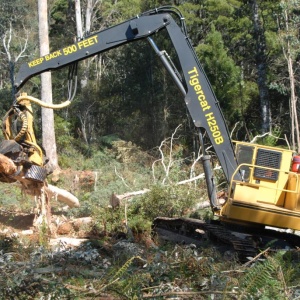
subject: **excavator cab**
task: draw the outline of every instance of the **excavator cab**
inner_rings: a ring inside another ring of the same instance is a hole
[[[300,230],[300,199],[299,195],[300,185],[300,174],[291,171],[291,165],[293,160],[294,152],[290,150],[283,149],[242,142],[235,142],[235,152],[239,165],[235,172],[242,174],[242,178],[238,179],[233,175],[230,185],[229,191],[228,200],[219,212],[222,220],[226,222],[232,222],[263,225]]]

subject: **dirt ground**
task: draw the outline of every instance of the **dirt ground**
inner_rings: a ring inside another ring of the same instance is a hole
[[[63,237],[66,243],[70,243],[70,245],[75,247],[79,245],[81,240],[93,237],[93,238],[97,238],[95,233],[91,231],[89,226],[92,222],[92,218],[67,219],[62,213],[52,214],[52,222],[50,226],[51,233],[48,233],[49,242],[55,243],[55,240],[59,240]],[[34,213],[27,213],[12,211],[7,211],[3,209],[0,209],[0,235],[9,237],[14,236],[22,238],[25,237],[30,240],[38,242],[40,237],[40,229],[33,226],[35,215]]]
[[[21,213],[12,212],[1,209],[0,210],[0,232],[5,230],[10,232],[11,233],[17,232],[18,233],[23,231],[32,230],[35,215],[32,212],[31,214]]]

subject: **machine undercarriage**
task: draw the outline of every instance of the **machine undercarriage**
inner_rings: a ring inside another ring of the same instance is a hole
[[[153,233],[156,238],[163,241],[184,245],[192,244],[198,247],[204,247],[212,243],[220,252],[224,253],[228,251],[232,252],[235,257],[242,262],[247,262],[266,250],[270,251],[287,250],[297,250],[300,245],[300,236],[286,231],[278,231],[274,229],[255,226],[249,226],[225,224],[218,220],[205,221],[197,219],[187,218],[169,218],[159,217],[154,220],[153,225]]]

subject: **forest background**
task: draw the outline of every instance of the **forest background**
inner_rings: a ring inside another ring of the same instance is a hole
[[[189,213],[199,199],[206,200],[206,186],[200,179],[187,185],[176,185],[202,172],[195,168],[198,150],[197,133],[181,95],[147,41],[138,41],[95,56],[80,63],[78,89],[72,104],[66,109],[55,111],[55,129],[59,165],[63,171],[71,167],[72,171],[51,181],[75,194],[80,199],[81,207],[63,213],[68,217],[93,217],[96,232],[117,232],[124,229],[124,218],[128,218],[128,226],[136,233],[150,228],[152,220],[159,215],[172,217]],[[81,0],[83,24],[87,21],[87,4],[92,3],[91,33],[107,28],[153,8],[163,5],[174,5],[183,13],[191,40],[219,101],[234,140],[250,141],[261,134],[264,139],[255,139],[260,143],[289,147],[299,152],[298,100],[299,84],[299,31],[300,1],[269,1],[205,0],[187,1],[99,0],[87,1]],[[73,252],[65,261],[63,277],[61,270],[42,268],[43,276],[37,277],[32,271],[32,259],[36,266],[57,265],[57,261],[64,252],[47,260],[39,247],[39,256],[29,253],[30,247],[17,241],[0,240],[0,263],[5,264],[6,253],[22,252],[16,260],[22,260],[24,266],[21,273],[17,264],[15,270],[7,259],[7,268],[3,268],[0,294],[12,297],[29,291],[28,287],[34,286],[32,293],[52,294],[53,300],[65,293],[67,299],[74,299],[77,294],[96,295],[105,290],[134,299],[148,298],[155,293],[154,287],[177,287],[183,293],[208,291],[213,295],[239,295],[241,300],[246,294],[252,299],[291,299],[295,299],[299,289],[299,270],[293,261],[286,263],[278,256],[279,264],[271,255],[265,264],[252,268],[251,278],[261,279],[262,270],[271,270],[258,285],[257,280],[250,280],[247,271],[240,272],[233,259],[226,260],[213,251],[208,252],[178,247],[150,254],[146,264],[129,267],[138,254],[129,253],[123,262],[119,253],[109,260],[106,268],[107,255],[102,253],[104,243],[96,241],[99,251],[94,259],[89,252],[87,265],[81,256],[73,260]],[[12,83],[20,65],[39,57],[37,0],[0,0],[0,116],[4,116],[13,102]],[[77,38],[74,0],[48,0],[50,48],[52,52],[75,42]],[[1,184],[1,208],[6,206],[7,211],[1,210],[0,218],[5,216],[4,229],[19,210],[32,212],[32,203],[9,185]],[[146,188],[152,190],[143,198],[131,203],[130,208],[125,207],[112,211],[107,208],[108,201],[113,192],[120,194]],[[52,73],[54,104],[67,100],[68,67]],[[165,33],[161,32],[153,37],[161,50],[166,50],[177,65],[176,55]],[[41,89],[41,76],[35,76],[21,90],[40,99]],[[34,106],[36,136],[42,141],[41,108]],[[13,214],[5,215],[11,206]],[[76,187],[76,177],[81,185]],[[200,217],[208,217],[204,211]],[[99,261],[99,253],[105,258]],[[91,291],[91,281],[95,290]],[[39,282],[34,285],[27,282]]]
[[[299,1],[237,1],[233,0],[183,1],[151,1],[126,0],[122,1],[92,1],[91,33],[98,31],[128,19],[146,10],[163,5],[174,5],[180,9],[185,17],[190,38],[211,83],[224,114],[231,132],[234,127],[233,139],[249,141],[258,134],[272,132],[273,136],[286,139],[294,150],[299,150],[299,139],[297,113],[297,99],[299,76],[299,22],[300,6]],[[80,63],[78,89],[73,103],[68,109],[55,112],[55,121],[58,149],[60,154],[71,150],[69,144],[81,151],[88,152],[92,145],[99,146],[105,137],[113,136],[135,143],[143,149],[148,150],[159,145],[161,141],[170,136],[180,123],[180,141],[183,148],[196,152],[195,145],[196,133],[181,95],[164,69],[147,41],[139,41],[98,55]],[[12,91],[11,86],[14,74],[22,63],[30,61],[39,56],[38,47],[38,21],[36,1],[14,1],[0,1],[1,13],[0,94],[0,112],[3,116],[12,103]],[[63,0],[50,0],[49,4],[50,48],[51,52],[73,43],[76,39],[75,7],[73,1]],[[52,73],[54,102],[60,102],[67,98],[68,67]],[[164,33],[155,36],[159,49],[165,49],[176,63],[174,51]],[[29,95],[40,97],[40,76],[35,76],[24,88]],[[81,1],[83,24],[86,11],[86,1]],[[41,119],[37,110],[36,128],[40,128]],[[279,139],[270,138],[263,142],[275,144]],[[37,130],[37,136],[41,137],[41,131]]]

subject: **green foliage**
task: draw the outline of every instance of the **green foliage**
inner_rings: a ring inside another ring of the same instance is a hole
[[[104,16],[107,14],[113,14],[113,16],[114,22],[118,23],[120,22],[120,18],[124,20],[140,13],[140,9],[141,1],[139,0],[124,0],[122,1],[105,1],[104,6],[105,4]]]
[[[151,191],[145,194],[142,198],[137,201],[136,206],[133,210],[133,214],[138,214],[144,217],[145,219],[150,221],[160,216],[167,217],[174,217],[185,216],[190,213],[192,208],[198,199],[192,193],[188,193],[184,187],[180,186],[174,186],[176,187],[168,186],[157,185],[151,187]]]
[[[240,279],[242,292],[239,299],[287,299],[287,285],[286,279],[284,275],[284,270],[285,264],[282,258],[282,253],[279,252],[276,256],[268,256],[267,259],[260,263],[256,263],[253,267],[248,269],[245,275]],[[287,274],[290,271],[286,270]]]
[[[79,67],[79,81],[82,76],[87,79],[87,85],[84,89],[79,86],[77,96],[64,121],[69,122],[67,135],[57,134],[59,147],[64,149],[66,144],[72,144],[74,139],[82,138],[77,134],[84,129],[81,122],[85,122],[88,143],[97,140],[99,136],[116,134],[122,139],[130,140],[148,149],[157,146],[164,137],[169,136],[175,124],[181,123],[186,126],[182,132],[186,140],[191,138],[193,127],[186,115],[186,108],[173,83],[148,44],[142,40],[127,46],[118,48],[81,63]],[[255,58],[256,46],[253,24],[253,13],[250,3],[236,0],[225,1],[172,1],[184,14],[191,40],[196,48],[230,126],[241,120],[247,124],[248,132],[257,133],[260,122],[259,95],[257,85],[257,74]],[[275,124],[283,129],[282,134],[288,134],[289,121],[284,117],[289,110],[288,95],[290,90],[285,59],[282,50],[287,42],[291,42],[293,58],[297,58],[297,30],[298,18],[297,9],[298,1],[263,1],[258,4],[258,11],[266,42],[266,52],[268,56],[267,84],[270,93],[271,113]],[[20,51],[19,44],[20,38],[25,36],[23,28],[30,31],[26,52],[19,58],[17,65],[28,61],[37,55],[36,20],[33,12],[37,11],[36,2],[29,0],[23,1],[15,0],[1,3],[1,33],[8,32],[10,20],[12,21],[14,32],[10,49],[12,57],[17,57]],[[139,0],[125,1],[98,1],[93,9],[92,31],[96,31],[134,16],[145,10],[166,4],[162,1],[149,1],[145,3]],[[73,42],[76,35],[74,16],[74,2],[65,0],[55,0],[50,3],[50,25],[51,47],[53,51]],[[3,111],[11,98],[10,92],[9,67],[5,50],[2,46],[1,56],[2,60],[1,90],[3,94]],[[58,72],[53,72],[54,99],[65,98],[66,90],[67,67]],[[177,66],[177,58],[165,32],[153,36],[160,49],[167,51]],[[29,93],[39,93],[39,77],[35,76],[26,86]],[[288,12],[289,30],[285,32],[284,11]],[[86,2],[82,2],[82,10],[84,15]],[[244,139],[246,132],[242,132],[238,138]],[[70,162],[63,162],[63,165],[70,165]]]
[[[69,168],[71,167],[78,170],[82,169],[82,164],[81,164],[84,160],[84,156],[79,152],[75,149],[71,147],[74,147],[70,144],[68,148],[65,148],[63,152],[59,157],[58,161],[60,166],[63,168]],[[75,161],[76,163],[76,164],[74,163]]]
[[[126,299],[138,299],[141,294],[141,288],[151,280],[151,275],[144,272],[137,274],[132,274],[133,267],[131,266],[135,263],[143,263],[146,261],[139,256],[132,256],[119,268],[116,267],[111,270],[109,276],[104,280],[106,281],[102,288],[104,290],[110,290],[123,297],[124,297],[125,295]]]
[[[55,115],[55,130],[56,138],[57,150],[58,152],[63,154],[65,152],[63,151],[68,151],[67,149],[72,147],[74,144],[74,138],[71,134],[71,126],[70,122],[69,122],[58,115]]]
[[[130,213],[130,218],[128,222],[128,225],[130,228],[134,233],[151,234],[151,232],[152,228],[151,228],[153,219],[151,220],[147,218],[145,218],[144,214],[142,214],[139,210],[137,211],[133,208],[131,212]]]
[[[50,244],[48,244],[49,240],[49,236],[48,227],[44,218],[42,221],[41,227],[40,225],[39,228],[39,242],[40,246],[45,247],[46,247]]]
[[[3,101],[0,101],[0,115],[3,116],[4,116],[9,109],[11,105],[13,100],[11,88],[11,85],[6,84],[6,86],[1,89],[0,90],[0,99]],[[1,133],[1,138],[2,136],[2,131]]]
[[[65,17],[67,15],[67,11],[69,7],[68,2],[69,1],[63,0],[57,0],[53,3],[55,4],[52,6],[51,14],[51,18],[56,22],[61,23],[65,23],[66,20]]]
[[[241,5],[240,2],[241,1],[230,1],[220,0],[222,1],[214,0],[211,0],[207,1],[207,8],[211,13],[216,15],[217,16],[228,16],[232,15],[234,11],[234,7],[238,7]]]
[[[13,187],[9,184],[1,183],[0,186],[1,197],[0,200],[0,205],[3,205],[9,209],[9,208],[13,208],[17,206],[19,202],[23,203],[23,208],[28,209],[28,197],[22,194],[19,188],[17,187]]]
[[[20,29],[22,23],[21,21],[28,12],[27,1],[18,0],[4,1],[3,0],[0,2],[1,16],[0,18],[1,22],[0,31],[0,35],[3,36],[5,30],[11,25],[8,24],[13,23],[16,28],[17,25]]]
[[[104,146],[112,147],[113,143],[114,142],[120,140],[118,136],[116,134],[113,134],[109,135],[100,137],[99,142],[103,144],[104,144]]]
[[[57,49],[72,43],[72,38],[76,37],[76,29],[74,20],[75,10],[75,6],[71,5],[70,1],[64,0],[55,0],[50,7],[50,32],[49,34],[53,41],[50,44],[52,49],[58,50]],[[64,41],[60,41],[61,38]]]
[[[196,49],[197,52],[205,68],[208,77],[215,91],[217,98],[220,102],[224,112],[230,121],[232,114],[233,116],[236,112],[241,113],[238,109],[240,107],[240,103],[235,100],[235,95],[237,95],[239,90],[239,85],[240,71],[233,60],[228,54],[228,51],[225,47],[223,42],[221,33],[212,26],[211,32],[205,37],[205,44],[200,44]]]
[[[46,296],[49,299],[74,299],[73,293],[60,282],[56,280],[45,280],[39,275],[33,273],[33,266],[38,265],[35,254],[39,254],[32,247],[28,248],[22,247],[22,244],[18,244],[18,250],[14,249],[14,252],[3,252],[3,248],[0,251],[1,276],[0,281],[0,298],[3,299],[45,299]],[[19,263],[23,266],[17,269],[14,267],[18,265],[18,254],[22,259],[29,260],[25,262],[23,261]],[[42,247],[39,251],[43,252]]]
[[[277,127],[274,127],[274,129],[271,135],[268,135],[262,139],[257,143],[262,143],[263,145],[272,146],[276,146],[278,143],[278,139],[280,138],[282,131],[282,129]]]

